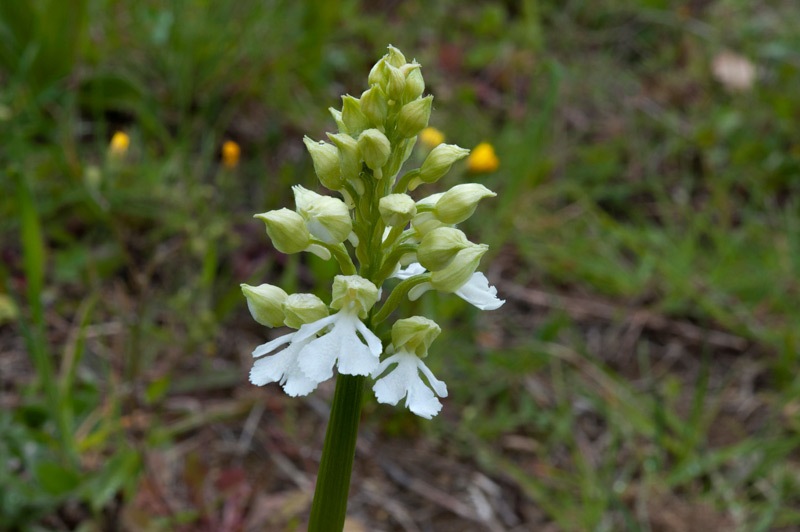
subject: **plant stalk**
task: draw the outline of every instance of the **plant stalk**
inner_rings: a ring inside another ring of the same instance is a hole
[[[318,474],[308,529],[309,532],[341,532],[345,521],[351,475],[355,452],[362,402],[362,393],[366,377],[339,374],[338,376]]]

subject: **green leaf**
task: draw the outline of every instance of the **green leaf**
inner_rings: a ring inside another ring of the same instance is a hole
[[[136,478],[140,467],[140,457],[135,451],[128,449],[122,449],[107,462],[104,467],[85,483],[82,487],[83,496],[87,500],[94,511],[99,511],[122,489]]]
[[[80,476],[74,471],[56,462],[50,461],[45,461],[37,464],[35,468],[35,476],[41,486],[48,494],[55,495],[63,495],[72,491],[80,484]]]

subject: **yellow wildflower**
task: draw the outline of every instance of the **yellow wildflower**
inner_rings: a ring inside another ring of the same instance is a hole
[[[430,149],[435,147],[444,142],[445,138],[444,134],[439,130],[433,127],[426,127],[420,132],[419,137],[420,142],[425,146]]]
[[[229,168],[235,168],[238,164],[241,152],[240,146],[234,141],[229,140],[224,142],[222,148],[222,159],[223,165]]]
[[[109,150],[112,155],[119,157],[124,156],[128,149],[130,144],[130,137],[125,133],[121,131],[117,131],[113,135],[109,145]]]
[[[482,142],[473,149],[467,160],[468,168],[470,172],[477,173],[488,173],[496,171],[499,166],[499,160],[492,145],[486,142]]]

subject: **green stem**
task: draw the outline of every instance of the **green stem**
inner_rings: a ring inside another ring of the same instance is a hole
[[[366,377],[338,374],[330,417],[326,433],[308,528],[308,532],[341,532],[345,521],[349,489],[362,403],[362,393]]]
[[[398,181],[394,187],[393,192],[396,193],[405,193],[408,187],[412,180],[420,174],[420,169],[415,169],[408,172],[401,177]]]
[[[370,327],[375,327],[384,320],[398,307],[400,303],[408,294],[411,289],[420,284],[430,281],[431,277],[430,272],[410,277],[400,282],[392,291],[384,304],[377,312],[373,313],[370,323]]]

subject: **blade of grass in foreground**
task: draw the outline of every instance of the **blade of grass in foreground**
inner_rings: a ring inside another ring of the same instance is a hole
[[[44,285],[45,250],[41,227],[32,193],[27,182],[23,176],[15,173],[16,194],[20,223],[20,235],[23,254],[23,266],[26,282],[26,296],[30,312],[30,323],[26,323],[24,318],[20,319],[28,350],[38,374],[38,386],[43,387],[49,412],[54,416],[61,450],[72,464],[77,464],[77,455],[69,425],[69,414],[68,409],[61,399],[52,361],[46,344],[44,310],[41,297]]]

